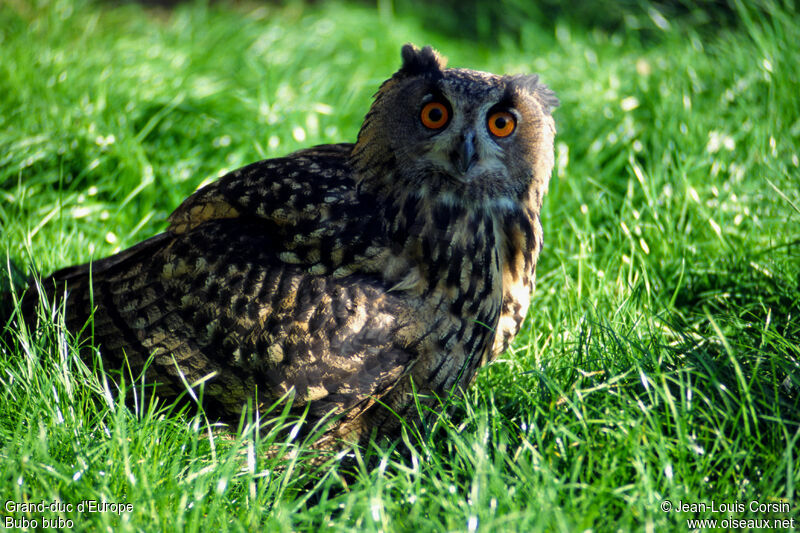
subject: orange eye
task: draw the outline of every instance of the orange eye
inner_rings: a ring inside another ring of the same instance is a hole
[[[491,114],[488,119],[488,128],[492,135],[500,138],[509,136],[515,129],[516,125],[515,119],[513,115],[506,111],[498,111]]]
[[[449,112],[447,108],[443,103],[436,101],[432,101],[423,106],[420,117],[422,123],[426,128],[433,129],[439,129],[445,126],[449,119]]]

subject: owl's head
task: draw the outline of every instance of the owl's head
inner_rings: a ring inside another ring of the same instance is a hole
[[[443,58],[429,47],[418,49],[412,45],[402,47],[402,66],[379,90],[361,128],[352,159],[361,185],[377,193],[390,193],[398,187],[415,188],[427,194],[448,196],[467,203],[506,199],[521,200],[533,191],[539,204],[553,168],[553,141],[555,129],[550,110],[559,103],[553,93],[539,82],[536,75],[503,76],[466,69],[447,69]]]

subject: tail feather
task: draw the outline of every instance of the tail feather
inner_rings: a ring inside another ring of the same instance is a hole
[[[172,237],[169,232],[164,232],[156,235],[118,253],[103,259],[61,269],[52,274],[47,278],[57,282],[70,281],[81,279],[88,280],[90,273],[95,274],[100,274],[105,272],[112,268],[119,267],[133,258],[140,259],[141,254],[156,249],[159,244]]]
[[[126,264],[131,261],[142,261],[143,254],[147,254],[169,237],[169,233],[161,233],[115,255],[102,259],[61,269],[43,278],[37,283],[34,277],[26,278],[22,271],[10,259],[0,273],[0,332],[5,341],[11,332],[15,314],[19,314],[21,319],[30,326],[36,323],[38,305],[42,297],[55,304],[63,301],[65,287],[79,300],[82,293],[91,291],[92,280],[102,279],[108,273],[124,269]],[[91,310],[77,310],[79,316],[67,316],[68,327],[73,326],[80,328],[88,318]]]

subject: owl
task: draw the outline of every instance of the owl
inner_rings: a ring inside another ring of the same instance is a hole
[[[550,113],[559,101],[534,75],[503,76],[471,70],[445,68],[445,61],[433,48],[402,47],[402,67],[380,86],[354,144],[323,145],[245,166],[194,192],[170,215],[167,230],[111,257],[57,271],[40,283],[46,297],[64,303],[66,327],[75,332],[91,332],[106,370],[144,371],[158,396],[168,399],[185,393],[187,384],[202,389],[203,408],[212,418],[235,424],[248,402],[263,409],[286,397],[293,413],[303,413],[308,427],[328,419],[320,446],[335,447],[363,443],[371,437],[396,437],[403,421],[421,422],[417,401],[432,409],[470,384],[480,366],[504,351],[518,332],[529,306],[543,234],[539,215],[553,165],[554,121]],[[32,286],[23,299],[23,312],[33,321],[38,288]]]

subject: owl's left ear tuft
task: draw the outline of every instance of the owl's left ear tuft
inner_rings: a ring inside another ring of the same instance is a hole
[[[528,75],[516,75],[506,77],[507,83],[507,91],[512,92],[516,90],[522,90],[527,92],[536,97],[542,105],[546,112],[550,113],[554,108],[559,106],[560,103],[554,92],[545,85],[540,82],[538,75],[534,74]]]
[[[398,74],[409,75],[428,75],[441,76],[442,72],[446,65],[446,58],[443,57],[430,46],[426,46],[420,50],[412,44],[407,44],[402,47],[401,53],[403,62]]]

